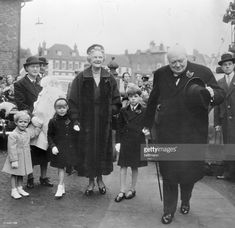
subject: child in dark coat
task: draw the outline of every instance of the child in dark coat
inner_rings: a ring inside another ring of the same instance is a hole
[[[48,139],[49,147],[52,153],[51,157],[51,161],[50,166],[58,168],[59,183],[57,191],[55,195],[56,199],[62,197],[65,193],[64,177],[65,173],[65,168],[70,167],[77,164],[76,163],[77,158],[76,153],[76,142],[78,139],[78,135],[79,127],[74,128],[74,125],[70,118],[68,113],[68,109],[69,109],[67,100],[64,98],[60,98],[55,101],[54,107],[56,112],[53,118],[49,121],[48,128]]]
[[[121,143],[116,145],[116,149],[120,146],[120,153],[119,157],[118,164],[121,167],[120,172],[120,181],[121,185],[120,192],[115,198],[115,202],[119,202],[125,199],[130,199],[136,196],[136,192],[135,187],[136,187],[138,172],[138,167],[146,166],[148,162],[140,161],[140,152],[141,144],[145,143],[145,137],[142,131],[143,127],[143,120],[145,109],[140,103],[141,101],[141,89],[136,85],[132,85],[127,91],[128,98],[130,103],[129,105],[121,109],[118,121],[117,134],[117,140]],[[131,187],[126,194],[126,184],[127,168],[131,167],[132,172],[132,176]]]

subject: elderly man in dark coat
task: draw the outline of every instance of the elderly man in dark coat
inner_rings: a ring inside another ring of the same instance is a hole
[[[223,134],[223,138],[224,144],[235,144],[235,118],[233,114],[235,111],[235,79],[234,75],[235,59],[230,53],[226,53],[221,56],[221,60],[218,63],[221,67],[224,73],[224,77],[218,81],[218,85],[226,91],[226,97],[223,103],[219,105],[214,108],[214,123],[216,132],[222,130]],[[217,176],[218,179],[229,179],[227,180],[235,179],[235,158],[232,154],[228,154],[224,163],[224,172],[222,176]]]
[[[209,97],[209,102],[213,105],[221,103],[224,97],[224,92],[217,84],[212,72],[206,67],[187,61],[187,57],[185,49],[177,45],[169,50],[167,57],[170,64],[157,70],[154,74],[154,81],[153,88],[147,106],[145,121],[145,127],[143,131],[147,134],[148,129],[152,127],[154,120],[156,109],[158,106],[158,116],[156,120],[157,138],[157,143],[164,144],[206,144],[208,133],[208,107],[204,108],[191,107],[191,104],[187,102],[185,95],[185,86],[193,77],[198,78],[204,82],[207,86],[202,93]],[[180,186],[182,203],[180,210],[182,214],[187,214],[190,209],[190,200],[194,184],[203,177],[203,161],[160,161],[160,170],[163,180],[164,208],[164,213],[162,217],[162,223],[167,224],[171,223],[177,206],[178,192],[178,183]]]
[[[73,80],[69,97],[69,103],[71,110],[72,118],[76,125],[79,125],[80,133],[78,141],[79,145],[79,155],[78,174],[89,178],[89,183],[85,193],[88,196],[92,194],[95,186],[94,178],[97,178],[97,183],[100,194],[106,194],[106,188],[102,179],[102,175],[109,175],[113,170],[113,166],[112,161],[113,157],[112,140],[112,115],[118,114],[121,107],[120,95],[118,90],[116,81],[112,75],[102,67],[105,58],[103,46],[96,44],[88,48],[87,52],[88,56],[88,60],[91,66],[83,71]]]

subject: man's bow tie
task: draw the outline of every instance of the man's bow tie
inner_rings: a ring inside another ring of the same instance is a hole
[[[174,78],[178,79],[182,77],[182,74],[174,74],[176,73],[173,74]]]

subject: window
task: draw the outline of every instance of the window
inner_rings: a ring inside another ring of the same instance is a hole
[[[62,56],[62,51],[56,51],[56,53],[58,56]]]
[[[66,61],[62,61],[62,69],[65,70],[66,68]]]
[[[60,61],[59,60],[55,60],[54,70],[55,69],[59,69],[60,67]]]
[[[74,70],[78,70],[79,68],[79,62],[76,61],[74,65]]]
[[[68,65],[68,69],[71,70],[73,70],[73,62],[71,61],[69,61]]]
[[[72,56],[75,57],[76,57],[76,53],[74,52],[72,52]]]

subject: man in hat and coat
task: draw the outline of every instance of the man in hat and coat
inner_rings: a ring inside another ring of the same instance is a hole
[[[46,58],[44,57],[39,57],[39,59],[42,63],[40,65],[40,78],[42,78],[46,76],[47,74],[47,68],[48,62]]]
[[[29,56],[26,60],[24,67],[27,73],[23,78],[18,81],[14,83],[15,100],[18,110],[25,110],[32,114],[34,107],[34,102],[37,100],[38,96],[42,89],[37,79],[39,76],[40,70],[40,66],[42,63],[39,58],[34,56]],[[35,148],[31,147],[31,153],[32,161],[33,165],[40,165],[41,171],[40,183],[45,186],[53,187],[46,175],[47,173],[48,158],[45,150],[44,153],[38,152]],[[28,175],[27,188],[34,188],[34,179],[32,174]]]
[[[167,55],[169,65],[160,68],[154,72],[154,77],[153,88],[148,101],[143,132],[147,135],[154,124],[155,125],[157,137],[156,142],[160,144],[206,144],[208,135],[208,106],[219,104],[223,101],[225,94],[223,90],[218,86],[214,76],[209,68],[188,61],[186,52],[183,47],[177,45],[170,49]],[[159,161],[160,170],[163,180],[163,195],[164,213],[161,220],[163,224],[167,224],[171,223],[176,210],[178,198],[178,185],[180,186],[181,198],[181,203],[180,212],[183,214],[188,214],[190,209],[190,200],[194,184],[203,177],[203,173],[204,161],[196,161],[181,160],[167,161]],[[156,109],[158,114],[155,118]]]
[[[226,96],[224,102],[214,108],[214,125],[216,131],[222,131],[223,135],[223,144],[235,144],[235,116],[232,114],[235,113],[235,79],[234,75],[235,59],[230,53],[226,53],[221,56],[221,60],[217,63],[221,66],[221,68],[224,73],[224,77],[218,81],[218,85],[225,90]],[[217,176],[218,179],[226,179],[228,180],[235,179],[235,155],[234,157],[230,155],[226,157],[226,161],[224,162],[223,173],[221,176]]]

